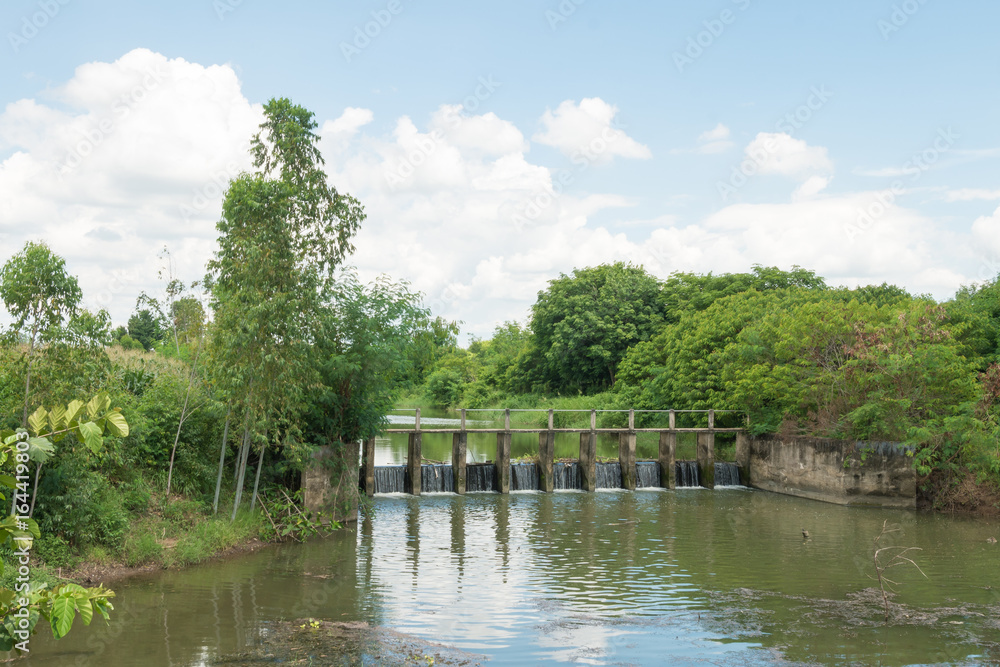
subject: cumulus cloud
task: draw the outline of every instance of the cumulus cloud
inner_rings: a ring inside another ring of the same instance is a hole
[[[1000,207],[992,215],[980,217],[973,222],[972,229],[973,236],[983,249],[990,253],[995,257],[1000,257]]]
[[[562,102],[555,111],[547,110],[540,120],[543,130],[533,136],[533,140],[556,148],[569,158],[584,154],[594,163],[608,163],[616,156],[628,158],[649,159],[653,155],[648,147],[637,142],[616,126],[617,107],[595,97],[582,99],[578,105],[570,99]]]
[[[703,133],[698,137],[699,145],[695,152],[703,154],[714,154],[724,152],[734,146],[733,142],[729,140],[730,133],[730,129],[720,122],[716,127]]]
[[[897,280],[914,290],[945,294],[967,280],[948,268],[972,261],[967,239],[944,236],[935,222],[891,201],[875,220],[859,226],[858,218],[878,193],[823,194],[834,170],[826,151],[785,135],[759,135],[746,150],[765,149],[761,170],[795,179],[798,189],[788,202],[730,205],[705,217],[685,220],[669,215],[630,215],[635,201],[613,192],[587,190],[567,176],[565,165],[555,169],[528,159],[529,143],[519,127],[489,111],[477,115],[458,105],[441,105],[422,121],[401,115],[382,133],[369,109],[351,107],[321,123],[321,145],[331,183],[361,200],[368,212],[351,261],[366,279],[385,272],[423,292],[435,314],[465,321],[465,331],[484,337],[503,319],[524,319],[538,291],[561,272],[611,261],[633,261],[663,278],[673,271],[742,271],[757,263],[787,267],[799,263],[846,285]],[[15,101],[0,114],[0,149],[10,153],[0,166],[0,255],[9,256],[28,239],[45,238],[66,259],[93,305],[108,306],[117,322],[126,320],[139,290],[158,290],[156,251],[168,243],[180,278],[198,279],[213,250],[223,189],[231,176],[250,166],[246,143],[261,121],[261,107],[244,99],[237,75],[228,66],[203,66],[138,49],[113,62],[82,65],[71,80],[42,99]],[[649,158],[649,150],[613,127],[617,109],[597,98],[565,103],[543,115],[543,131],[534,137],[569,153],[611,131],[604,156]],[[999,215],[976,220],[971,231],[985,244],[1000,238]],[[728,129],[720,124],[702,135],[702,144],[728,140]],[[614,226],[595,223],[614,212]],[[73,154],[81,160],[75,168],[64,168]]]
[[[213,246],[222,193],[228,179],[249,166],[246,144],[262,118],[260,105],[251,105],[242,95],[240,82],[229,66],[203,66],[137,48],[111,63],[89,63],[79,66],[70,81],[47,92],[45,99],[20,100],[8,105],[0,116],[0,149],[12,152],[0,165],[0,246],[7,257],[31,239],[44,239],[66,259],[70,270],[79,275],[91,307],[108,307],[118,321],[127,316],[139,291],[157,289],[158,252],[165,243],[171,247],[179,273],[187,280],[199,278]]]
[[[774,133],[760,132],[745,149],[745,155],[759,164],[761,174],[779,174],[795,178],[805,179],[817,174],[829,174],[833,172],[833,165],[829,158],[825,147],[809,146],[804,140],[796,139],[785,133]]]

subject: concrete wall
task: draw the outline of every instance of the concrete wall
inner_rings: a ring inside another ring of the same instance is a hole
[[[888,443],[871,443],[813,438],[782,439],[774,437],[756,437],[748,440],[749,485],[764,490],[844,505],[907,508],[916,508],[916,476],[911,459],[897,447]],[[872,449],[862,463],[862,453],[866,446]]]
[[[358,482],[359,458],[357,444],[345,444],[336,449],[323,447],[314,454],[315,462],[302,473],[303,503],[309,510],[331,513],[337,521],[356,521],[358,516],[359,486]]]

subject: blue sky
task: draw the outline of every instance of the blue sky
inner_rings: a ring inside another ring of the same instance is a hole
[[[1000,137],[996,122],[999,4],[926,0],[814,3],[749,0],[680,3],[512,2],[488,4],[395,0],[346,3],[271,3],[231,0],[161,3],[12,0],[0,7],[0,258],[9,257],[29,239],[44,239],[66,258],[93,307],[108,307],[117,322],[126,320],[139,290],[158,290],[156,250],[168,245],[179,277],[196,280],[212,250],[224,176],[248,167],[243,150],[267,98],[284,95],[316,112],[332,183],[360,198],[370,214],[352,262],[367,279],[381,272],[412,282],[438,314],[465,321],[465,332],[484,337],[503,319],[524,319],[537,291],[562,272],[607,261],[630,260],[663,277],[674,271],[742,271],[754,264],[810,267],[837,285],[890,282],[946,299],[958,286],[1000,274]]]

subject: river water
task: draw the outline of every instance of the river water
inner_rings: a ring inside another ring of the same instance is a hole
[[[213,665],[215,658],[253,645],[277,619],[362,620],[490,657],[491,664],[880,664],[979,664],[1000,662],[1000,550],[986,538],[999,535],[996,523],[906,511],[847,508],[751,490],[532,493],[376,497],[369,515],[354,526],[311,544],[269,547],[251,555],[121,583],[111,626],[77,627],[60,643],[36,634],[27,665],[99,665],[105,667]],[[884,543],[921,547],[912,554],[927,578],[910,566],[892,569],[897,584],[893,622],[886,626],[873,589],[872,541],[886,520],[896,529]]]

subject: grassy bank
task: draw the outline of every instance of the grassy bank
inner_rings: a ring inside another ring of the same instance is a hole
[[[70,543],[60,536],[46,535],[37,541],[32,551],[32,578],[35,583],[53,585],[60,580],[94,583],[112,581],[138,573],[193,565],[224,555],[255,549],[278,538],[266,514],[260,510],[242,509],[231,522],[228,508],[214,515],[210,504],[175,495],[168,504],[160,497],[153,497],[146,510],[130,516],[122,538],[116,545],[103,542]],[[4,572],[0,585],[11,587],[16,577],[16,561],[9,546],[0,552],[4,562]]]

